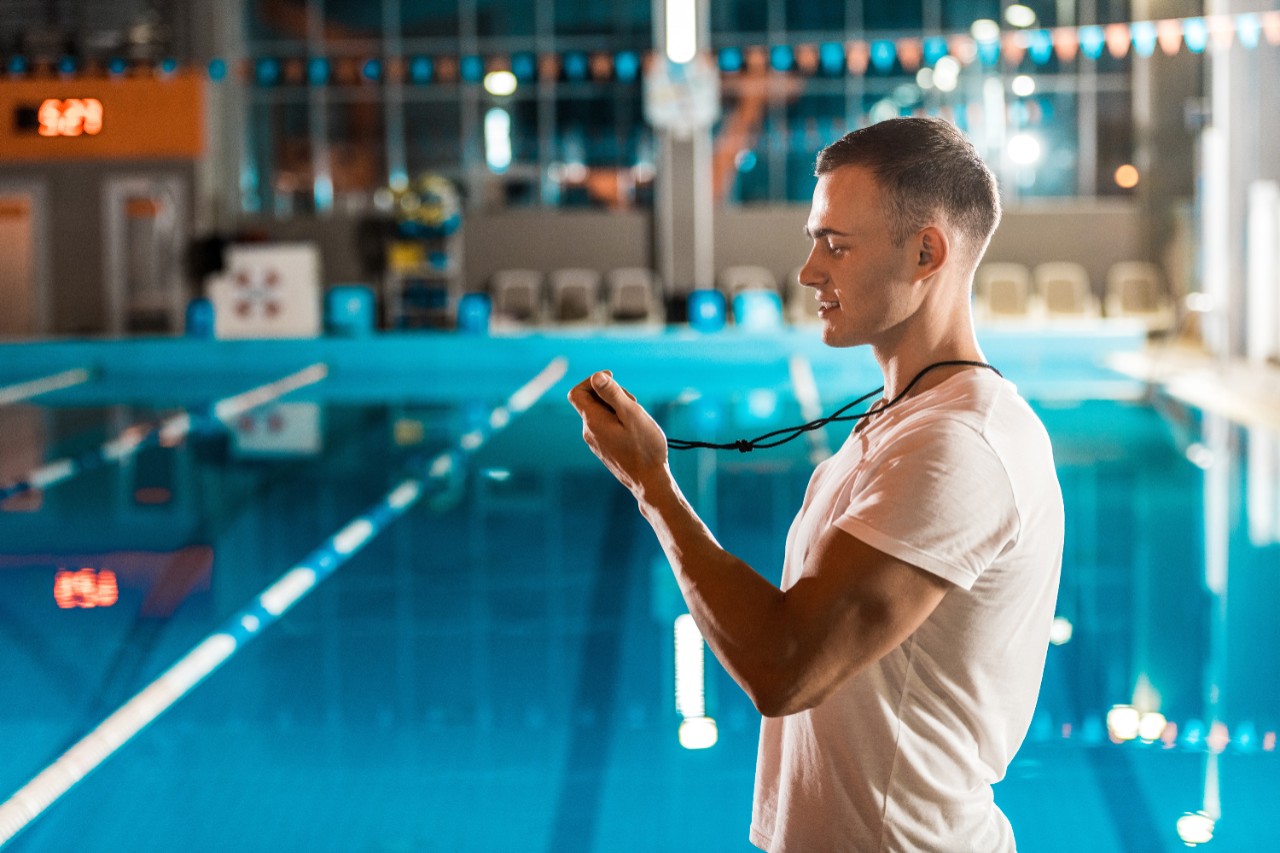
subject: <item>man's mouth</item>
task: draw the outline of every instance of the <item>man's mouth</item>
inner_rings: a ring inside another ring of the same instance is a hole
[[[818,312],[820,316],[839,308],[839,302],[837,301],[819,300],[818,308]]]

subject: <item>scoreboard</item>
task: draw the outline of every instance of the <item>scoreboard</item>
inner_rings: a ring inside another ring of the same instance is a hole
[[[0,163],[81,160],[194,159],[204,152],[204,77],[196,73],[180,73],[160,78],[115,78],[29,79],[0,81]]]

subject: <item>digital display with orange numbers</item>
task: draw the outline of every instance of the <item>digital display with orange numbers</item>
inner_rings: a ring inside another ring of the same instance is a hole
[[[192,158],[201,156],[205,144],[203,122],[205,81],[199,73],[191,72],[162,77],[66,80],[0,78],[0,147],[4,161],[52,162],[62,160],[139,160],[153,158]]]
[[[114,572],[110,570],[97,571],[92,568],[87,567],[76,570],[61,570],[56,573],[54,581],[54,597],[58,607],[64,609],[110,607],[117,602],[119,595],[117,578]]]
[[[64,100],[54,99],[46,99],[39,106],[37,112],[38,132],[41,136],[52,137],[60,136],[71,137],[85,135],[92,136],[102,132],[104,112],[102,102],[94,98],[69,98]]]

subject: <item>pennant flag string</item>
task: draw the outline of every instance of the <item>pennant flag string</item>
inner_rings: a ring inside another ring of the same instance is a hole
[[[1280,47],[1280,10],[1075,26],[997,31],[981,39],[968,32],[930,35],[898,34],[829,42],[722,47],[711,57],[724,75],[765,71],[827,76],[906,73],[933,67],[948,54],[964,65],[1016,68],[1028,57],[1035,66],[1047,65],[1055,56],[1060,63],[1103,60],[1104,53],[1115,60],[1153,57],[1158,46],[1163,55],[1175,56],[1185,47],[1191,54],[1227,50],[1236,44],[1252,52],[1262,43]],[[210,82],[239,81],[266,88],[281,86],[479,84],[493,71],[510,71],[520,83],[562,80],[569,82],[636,82],[650,63],[662,60],[658,52],[569,50],[558,52],[518,51],[503,55],[457,54],[393,56],[266,56],[233,61],[218,56],[203,67]],[[0,75],[6,78],[103,76],[113,78],[150,73],[162,78],[175,75],[179,64],[171,58],[142,66],[117,56],[104,60],[83,60],[69,55],[52,59],[12,55],[0,63]]]

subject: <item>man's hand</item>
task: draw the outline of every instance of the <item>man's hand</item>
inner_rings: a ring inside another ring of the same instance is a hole
[[[610,371],[600,371],[582,381],[569,392],[568,399],[583,420],[583,438],[592,451],[621,483],[634,493],[653,478],[665,473],[667,457],[667,441],[660,427],[635,398],[614,380]]]

